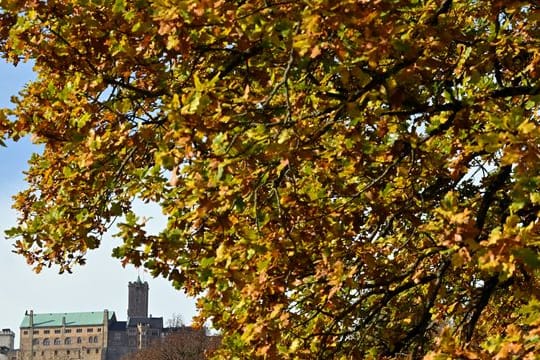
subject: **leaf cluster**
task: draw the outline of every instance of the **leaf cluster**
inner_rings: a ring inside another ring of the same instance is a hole
[[[540,351],[536,337],[540,230],[540,160],[539,8],[535,1],[495,0],[274,1],[104,0],[36,1],[0,0],[0,53],[13,63],[32,60],[38,77],[17,96],[14,109],[2,112],[0,132],[13,140],[29,135],[45,149],[32,157],[27,175],[28,188],[14,198],[20,221],[9,233],[19,253],[38,269],[57,264],[63,272],[83,262],[86,252],[99,246],[103,235],[116,219],[122,244],[113,253],[124,262],[142,266],[192,295],[199,295],[200,323],[209,320],[223,333],[222,358],[419,358],[532,357]],[[135,199],[158,204],[169,222],[158,235],[147,232],[144,218],[133,209]]]

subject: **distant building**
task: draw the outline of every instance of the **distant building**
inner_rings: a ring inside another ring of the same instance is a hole
[[[20,349],[19,360],[72,359],[106,360],[109,326],[116,321],[114,312],[104,311],[94,312],[64,313],[34,314],[32,310],[26,313],[20,327]]]
[[[128,318],[148,318],[148,301],[149,287],[147,282],[142,282],[138,276],[137,281],[128,283],[128,307],[127,314]]]
[[[162,336],[164,327],[163,326],[163,317],[148,317],[148,301],[149,287],[147,282],[142,282],[139,277],[136,282],[130,282],[128,285],[128,298],[127,321],[118,321],[112,324],[109,328],[109,332],[108,355],[106,360],[119,360],[127,355],[145,347]]]
[[[17,360],[17,353],[14,349],[14,341],[15,333],[9,329],[2,329],[0,333],[0,360]]]
[[[163,318],[148,317],[148,283],[141,281],[139,277],[136,282],[128,283],[128,321],[118,321],[114,312],[106,310],[94,312],[68,313],[35,313],[27,310],[20,327],[21,334],[20,343],[19,360],[119,360],[136,351],[146,347],[154,341],[160,339],[164,334]]]

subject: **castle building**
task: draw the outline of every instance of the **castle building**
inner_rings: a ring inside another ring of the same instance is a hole
[[[9,329],[2,329],[0,333],[0,360],[17,360],[17,353],[14,349],[14,341],[15,333]]]
[[[104,311],[94,312],[34,314],[32,310],[26,313],[20,327],[20,345],[19,360],[72,359],[107,360],[108,332],[109,326],[116,321],[114,312]]]
[[[109,330],[109,334],[108,355],[106,360],[119,360],[129,354],[146,347],[161,337],[163,333],[163,317],[148,317],[148,301],[149,287],[147,282],[142,282],[139,277],[137,281],[128,283],[128,298],[127,321],[117,321],[110,325]]]
[[[118,321],[114,312],[106,310],[93,312],[67,313],[35,313],[31,310],[26,312],[20,327],[20,341],[19,360],[118,360],[125,359],[131,353],[148,346],[154,341],[160,339],[163,333],[163,318],[148,317],[148,296],[149,288],[147,282],[142,282],[139,277],[136,282],[128,283],[128,316],[127,321]]]

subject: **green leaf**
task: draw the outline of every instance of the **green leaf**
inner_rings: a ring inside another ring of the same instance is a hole
[[[538,253],[529,248],[521,248],[514,250],[514,252],[515,256],[520,259],[527,265],[535,269],[536,269],[540,268],[540,257]]]

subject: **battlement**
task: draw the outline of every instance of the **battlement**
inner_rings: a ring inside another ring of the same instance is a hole
[[[128,287],[141,287],[148,288],[148,284],[145,280],[144,282],[138,277],[136,281],[132,282],[128,282]]]

